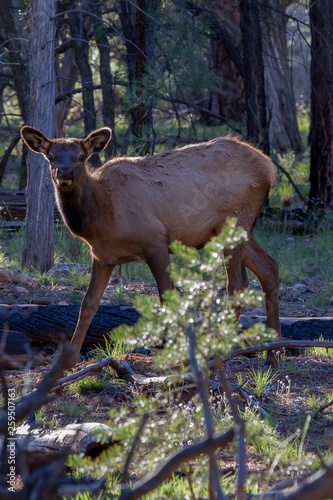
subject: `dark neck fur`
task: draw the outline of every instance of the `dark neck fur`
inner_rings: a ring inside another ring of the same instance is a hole
[[[93,208],[84,195],[80,192],[78,188],[71,192],[56,192],[57,204],[65,223],[73,234],[79,236],[84,237],[89,230],[89,213],[91,214]],[[89,206],[91,210],[87,210]]]

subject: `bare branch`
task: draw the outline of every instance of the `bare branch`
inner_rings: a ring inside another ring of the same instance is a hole
[[[68,360],[73,351],[72,347],[68,345],[65,345],[51,369],[47,372],[42,380],[35,390],[18,406],[16,407],[15,414],[15,422],[19,422],[42,406],[47,400],[47,395],[49,392],[55,385],[58,379],[62,376],[68,365]],[[8,411],[4,411],[0,419],[0,434],[4,434],[8,427]]]
[[[149,492],[155,489],[161,484],[172,476],[173,471],[184,463],[196,458],[202,454],[209,454],[220,448],[224,448],[234,439],[234,430],[231,429],[223,434],[213,437],[207,439],[186,447],[172,456],[164,463],[160,469],[149,477],[145,478],[141,481],[134,483],[133,489],[125,488],[122,492],[118,500],[136,500],[147,494]]]
[[[122,482],[124,483],[128,482],[128,470],[134,454],[136,446],[139,443],[140,437],[146,424],[149,417],[149,413],[144,413],[142,417],[141,422],[133,441],[125,462],[124,468],[122,476]]]
[[[283,341],[272,342],[268,344],[259,344],[251,346],[244,348],[239,348],[232,351],[228,356],[223,359],[223,361],[227,361],[232,358],[238,356],[242,356],[259,352],[267,351],[272,350],[281,350],[285,348],[311,348],[318,347],[329,348],[333,348],[333,341],[318,341],[296,340],[281,340]],[[213,360],[209,364],[210,368],[215,368],[215,361]]]
[[[197,389],[203,405],[207,434],[209,440],[213,435],[213,419],[210,407],[208,396],[207,386],[198,365],[196,357],[196,340],[194,327],[191,324],[187,329],[187,333],[189,340],[189,347],[190,359],[196,383]],[[210,460],[210,479],[211,483],[212,497],[215,498],[213,491],[216,493],[218,500],[225,499],[220,485],[215,453],[211,453],[209,458]]]

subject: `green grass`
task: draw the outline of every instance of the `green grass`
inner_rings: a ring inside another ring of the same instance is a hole
[[[80,418],[84,416],[86,409],[82,406],[78,404],[69,402],[64,402],[63,405],[63,410],[67,418]]]
[[[101,378],[93,377],[87,377],[72,384],[66,389],[69,394],[85,394],[93,392],[101,392],[107,385],[107,381]]]
[[[249,375],[255,393],[257,397],[262,397],[266,391],[268,385],[276,379],[279,373],[272,371],[271,367],[270,367],[264,371],[260,369],[256,372],[253,368],[250,372]]]

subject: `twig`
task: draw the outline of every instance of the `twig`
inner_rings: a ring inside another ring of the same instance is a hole
[[[55,385],[58,379],[62,376],[68,365],[68,360],[74,349],[68,345],[65,345],[59,355],[56,361],[49,371],[45,375],[41,382],[37,387],[21,404],[16,406],[15,415],[15,422],[19,422],[42,406],[47,400],[47,394]],[[0,419],[0,434],[4,434],[6,432],[8,425],[8,411],[4,411]]]
[[[221,386],[225,393],[230,405],[233,416],[237,424],[238,459],[239,467],[237,477],[237,500],[246,500],[246,491],[245,487],[246,475],[246,461],[245,438],[245,421],[241,418],[237,407],[232,396],[232,387],[229,381],[226,377],[223,371],[223,363],[221,358],[219,355],[215,354],[214,358],[216,367],[217,368]]]
[[[233,390],[237,392],[238,392],[243,399],[245,399],[247,403],[252,405],[261,413],[264,418],[269,418],[270,416],[264,409],[260,404],[252,395],[248,395],[248,394],[245,390],[240,387],[238,387]]]
[[[195,329],[191,324],[187,329],[187,333],[189,340],[189,349],[190,359],[194,375],[196,381],[197,389],[203,405],[206,427],[208,438],[211,438],[213,434],[213,419],[209,403],[208,394],[207,389],[196,359],[196,346]],[[212,486],[217,495],[217,499],[225,499],[219,481],[218,470],[215,456],[212,452],[210,455],[210,477]]]
[[[325,404],[324,404],[314,412],[311,416],[312,419],[316,418],[318,415],[320,413],[328,407],[332,405],[333,405],[333,400],[332,400]]]
[[[202,454],[208,454],[212,453],[219,448],[225,448],[233,439],[235,434],[232,428],[225,433],[205,440],[186,447],[169,458],[162,466],[159,470],[148,477],[134,484],[133,489],[124,488],[118,500],[136,500],[140,498],[156,488],[163,482],[170,478],[174,470],[181,466],[183,463],[198,457]]]
[[[333,464],[331,464],[325,469],[327,470],[323,469],[314,474],[298,488],[289,493],[281,496],[281,500],[319,500],[333,497],[332,496],[333,486]]]
[[[272,486],[269,490],[267,490],[265,494],[274,493],[275,493],[288,487],[296,485],[295,484],[295,482],[299,481],[303,481],[313,474],[317,472],[318,471],[309,471],[301,474],[300,475],[296,475],[285,480]]]
[[[237,356],[242,356],[268,350],[277,350],[285,348],[299,348],[306,347],[311,348],[318,347],[329,348],[333,348],[333,341],[317,341],[295,340],[281,340],[283,341],[278,341],[267,344],[259,344],[251,346],[244,348],[239,348],[234,350],[227,356],[222,361],[226,361]],[[210,369],[215,368],[215,362],[213,359],[209,364]]]
[[[289,181],[292,185],[297,194],[303,203],[305,203],[305,199],[304,196],[303,196],[295,183],[287,170],[279,164],[276,160],[272,158],[272,161],[281,172],[287,177]]]
[[[122,482],[127,484],[128,480],[128,473],[129,467],[133,457],[135,449],[139,441],[144,428],[148,419],[149,415],[148,413],[144,413],[139,427],[133,441],[129,452],[126,459],[122,476]]]

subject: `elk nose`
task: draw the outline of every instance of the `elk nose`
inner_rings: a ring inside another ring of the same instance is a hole
[[[57,168],[57,178],[63,180],[73,180],[74,177],[73,172],[73,171],[70,167],[64,166]]]

